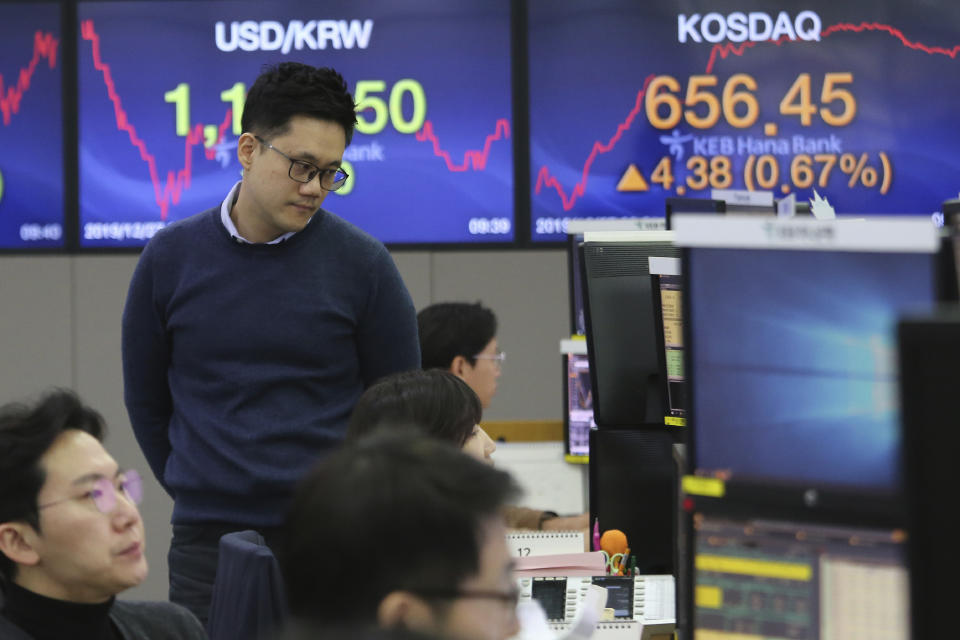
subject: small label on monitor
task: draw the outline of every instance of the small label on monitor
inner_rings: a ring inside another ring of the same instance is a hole
[[[692,476],[688,475],[683,477],[682,482],[682,490],[689,495],[696,495],[708,497],[723,497],[725,493],[725,485],[723,481],[715,478],[709,478],[698,476]]]
[[[681,262],[679,258],[671,257],[664,257],[652,256],[648,258],[649,272],[652,275],[670,275],[677,276],[681,275]]]
[[[711,190],[711,199],[716,200],[722,200],[728,203],[733,204],[761,207],[768,207],[772,208],[774,204],[774,196],[772,191],[729,190],[717,189]]]
[[[926,218],[875,217],[868,219],[845,219],[819,220],[811,218],[798,218],[788,219],[729,216],[678,215],[675,220],[676,246],[704,248],[780,249],[866,252],[933,253],[938,249],[936,230]]]

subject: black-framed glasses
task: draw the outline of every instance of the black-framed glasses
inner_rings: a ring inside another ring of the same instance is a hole
[[[276,152],[286,159],[291,163],[288,172],[289,177],[295,181],[306,184],[310,182],[319,174],[321,188],[327,191],[335,191],[341,188],[349,178],[349,174],[341,168],[323,169],[309,162],[292,158],[287,155],[259,136],[254,134],[255,139],[268,148]]]
[[[128,469],[119,474],[115,481],[105,477],[98,478],[91,489],[82,495],[66,497],[38,506],[38,511],[53,506],[75,499],[91,498],[98,511],[104,514],[109,514],[116,508],[118,492],[122,492],[126,498],[135,504],[140,504],[143,493],[141,476],[136,470]]]
[[[514,588],[506,591],[460,589],[417,589],[412,591],[416,594],[426,598],[437,599],[457,599],[462,598],[491,599],[500,601],[506,605],[515,608],[519,602],[520,592],[518,589]]]

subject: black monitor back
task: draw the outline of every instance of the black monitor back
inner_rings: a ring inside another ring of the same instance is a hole
[[[673,435],[664,428],[660,430],[591,430],[590,436],[589,487],[590,523],[599,522],[600,530],[618,529],[625,533],[632,555],[636,555],[640,574],[676,574],[677,535],[678,473],[674,454]]]
[[[960,301],[960,281],[958,277],[960,262],[958,255],[960,251],[960,230],[956,227],[945,227],[940,232],[940,247],[937,257],[937,290],[938,300],[945,302],[955,302]]]
[[[960,227],[960,199],[951,199],[942,203],[941,208],[943,216],[943,223],[945,227]]]
[[[960,529],[960,516],[955,506],[955,469],[960,458],[960,442],[956,435],[959,414],[956,399],[960,384],[960,309],[954,307],[928,317],[901,320],[898,330],[903,437],[904,475],[908,509],[908,553],[910,566],[912,638],[952,637],[956,627],[954,611],[955,593],[947,585],[954,583],[960,569],[960,554],[957,550],[957,533]]]
[[[672,218],[674,214],[681,213],[714,213],[721,214],[726,211],[726,202],[722,200],[717,200],[698,198],[693,198],[675,197],[675,198],[665,198],[665,221],[666,229],[672,229]]]
[[[649,256],[676,257],[680,251],[669,242],[586,242],[581,245],[587,342],[593,395],[594,420],[599,428],[663,425],[664,413],[654,307],[655,300],[649,271]]]

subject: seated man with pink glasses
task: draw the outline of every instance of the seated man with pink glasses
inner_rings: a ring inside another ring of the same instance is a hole
[[[115,595],[142,582],[147,574],[143,523],[136,505],[142,496],[140,477],[135,470],[122,470],[101,444],[104,431],[103,418],[68,391],[54,391],[34,405],[12,404],[0,407],[0,535],[0,637],[9,640],[61,638],[148,640],[202,639],[207,637],[200,623],[186,610],[170,603],[117,601]]]

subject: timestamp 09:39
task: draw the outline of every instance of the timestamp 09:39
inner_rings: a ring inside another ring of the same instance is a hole
[[[509,234],[512,230],[512,221],[508,218],[502,218],[496,217],[494,218],[470,218],[468,221],[468,231],[470,235],[500,235]]]

